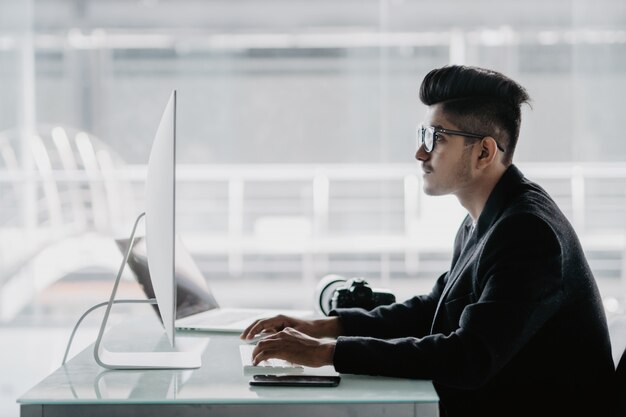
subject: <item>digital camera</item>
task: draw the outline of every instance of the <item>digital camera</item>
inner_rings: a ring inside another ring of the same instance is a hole
[[[361,278],[352,278],[339,287],[334,290],[330,303],[330,309],[341,308],[345,308],[358,307],[369,310],[381,305],[393,304],[396,300],[395,295],[385,290],[375,289],[371,288],[365,280]]]

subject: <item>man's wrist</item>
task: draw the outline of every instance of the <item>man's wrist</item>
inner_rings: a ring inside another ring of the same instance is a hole
[[[320,337],[330,337],[335,338],[341,335],[342,331],[341,323],[339,317],[330,317],[328,318],[319,319],[314,321],[314,327],[318,330],[315,336]]]
[[[336,341],[333,340],[325,342],[321,345],[324,350],[324,352],[322,356],[323,360],[323,364],[321,365],[333,365],[334,363],[334,354],[336,343]]]

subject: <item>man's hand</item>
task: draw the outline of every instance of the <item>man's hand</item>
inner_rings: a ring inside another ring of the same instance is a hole
[[[280,331],[259,341],[253,351],[253,364],[256,365],[262,361],[272,358],[276,358],[311,367],[318,367],[326,365],[333,365],[333,360],[334,350],[336,342],[333,340],[322,340],[311,337],[290,327],[287,327]]]
[[[288,328],[294,329],[303,334],[315,337],[338,337],[341,333],[341,328],[338,317],[334,317],[314,320],[307,320],[295,318],[283,315],[279,315],[271,318],[257,320],[245,329],[239,337],[244,340],[250,340],[259,334],[274,334]]]

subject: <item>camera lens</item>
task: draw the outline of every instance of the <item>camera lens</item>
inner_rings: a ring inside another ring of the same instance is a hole
[[[337,304],[332,301],[334,297],[336,289],[345,285],[347,278],[334,274],[330,274],[323,277],[318,284],[315,293],[316,309],[325,316],[333,309],[337,307]]]

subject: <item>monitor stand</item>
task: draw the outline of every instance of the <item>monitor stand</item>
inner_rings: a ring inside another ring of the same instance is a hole
[[[134,242],[135,235],[138,223],[145,213],[141,213],[137,218],[134,224],[127,249],[119,269],[94,347],[94,357],[97,363],[101,366],[108,369],[192,369],[201,367],[201,354],[197,351],[182,351],[138,352],[127,352],[109,351],[103,346],[102,341],[112,306],[114,302],[117,291],[122,274],[131,252]],[[156,299],[144,300],[144,301],[152,304],[156,304]]]

